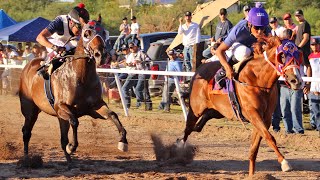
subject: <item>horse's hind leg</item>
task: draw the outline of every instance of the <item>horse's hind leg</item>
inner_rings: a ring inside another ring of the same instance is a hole
[[[126,137],[127,132],[121,123],[119,119],[117,114],[109,109],[105,103],[102,103],[102,106],[98,109],[91,112],[90,116],[94,118],[107,119],[111,119],[112,121],[116,126],[118,130],[121,137],[121,138],[118,144],[118,149],[125,152],[126,151],[128,150],[128,143]]]
[[[39,108],[37,107],[33,101],[27,99],[20,96],[21,109],[22,113],[25,118],[25,122],[23,128],[22,128],[24,147],[24,155],[26,159],[28,156],[28,147],[31,136],[31,132],[38,117],[38,115],[40,112]]]
[[[252,176],[255,171],[255,163],[258,152],[258,151],[262,137],[259,134],[256,128],[254,128],[252,133],[252,137],[250,151],[249,162],[250,160],[249,165],[249,176]]]
[[[186,128],[185,126],[183,141],[186,142],[188,137],[192,132],[192,130],[193,132],[196,125],[197,120],[198,122],[199,117],[195,116],[194,112],[193,112],[192,108],[190,108],[187,116]]]
[[[225,117],[222,115],[217,111],[213,109],[206,109],[198,123],[196,125],[194,129],[194,131],[201,132],[203,128],[207,121],[213,118],[217,118],[219,119]]]

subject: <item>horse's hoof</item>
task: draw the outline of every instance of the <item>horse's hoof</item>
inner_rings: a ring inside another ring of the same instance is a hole
[[[66,151],[70,156],[72,154],[72,150],[70,149],[72,149],[70,145],[67,145],[66,147]]]
[[[119,142],[118,144],[118,148],[120,151],[127,152],[128,150],[128,144],[127,143]]]
[[[181,148],[185,146],[185,141],[182,139],[177,139],[175,144],[177,144],[175,145],[179,148]]]
[[[283,159],[283,161],[281,163],[281,168],[283,172],[287,172],[291,170],[292,170],[292,168],[287,160]]]

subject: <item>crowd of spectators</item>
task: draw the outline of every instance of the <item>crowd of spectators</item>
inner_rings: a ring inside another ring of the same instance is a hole
[[[4,45],[0,42],[0,64],[9,65],[24,65],[30,61],[35,58],[46,58],[46,50],[37,44],[32,44],[27,42],[26,44],[25,42],[24,48],[22,43],[17,43],[17,46],[11,45]],[[1,74],[1,90],[3,93],[7,93],[13,90],[13,86],[17,86],[17,83],[14,83],[15,85],[11,82],[19,79],[19,73],[15,73],[19,71],[19,69],[17,69],[11,68],[5,67],[7,68],[0,68]]]

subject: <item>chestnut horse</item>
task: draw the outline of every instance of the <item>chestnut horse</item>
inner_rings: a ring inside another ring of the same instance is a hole
[[[281,42],[278,37],[270,37],[265,39],[259,39],[259,43],[254,44],[254,55],[253,59],[248,61],[238,75],[237,81],[234,78],[235,84],[235,92],[244,116],[253,126],[252,138],[249,159],[249,175],[253,175],[255,170],[255,162],[257,155],[259,146],[262,138],[264,138],[269,146],[273,149],[278,157],[278,161],[281,165],[282,171],[288,171],[292,168],[279,151],[274,138],[268,130],[271,124],[271,118],[276,106],[278,93],[276,82],[281,74],[292,89],[297,89],[301,88],[302,80],[300,73],[301,54],[296,46],[292,42],[288,41]],[[209,81],[213,78],[216,72],[221,66],[219,62],[214,62],[201,65],[197,70],[191,81],[190,100],[190,106],[187,118],[186,126],[183,140],[179,141],[183,143],[187,141],[188,136],[194,131],[200,132],[207,121],[212,118],[221,118],[225,117],[231,119],[236,116],[232,108],[227,94],[218,95],[210,93]],[[261,40],[266,47],[262,48]],[[262,54],[263,49],[265,50]]]
[[[125,152],[128,148],[127,144],[126,131],[119,120],[117,114],[110,110],[102,98],[102,89],[99,78],[96,71],[96,67],[104,62],[105,46],[103,34],[103,27],[98,24],[94,21],[90,21],[84,27],[82,31],[81,37],[75,50],[75,54],[68,57],[63,65],[53,72],[51,79],[52,94],[54,98],[54,103],[53,107],[49,104],[44,88],[44,79],[36,73],[43,59],[35,59],[25,66],[21,74],[19,95],[20,99],[22,113],[25,118],[25,122],[22,129],[24,145],[24,156],[28,158],[28,146],[31,136],[31,132],[40,112],[42,111],[58,118],[60,126],[61,140],[61,145],[69,165],[71,161],[71,154],[76,151],[78,145],[77,130],[79,122],[78,118],[85,115],[88,115],[94,118],[107,119],[111,119],[118,129],[121,137],[117,148]],[[68,134],[70,124],[73,131],[72,141],[69,143]]]

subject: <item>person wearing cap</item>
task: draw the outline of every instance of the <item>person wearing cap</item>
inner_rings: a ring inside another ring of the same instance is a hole
[[[320,132],[320,82],[313,82],[315,81],[311,82],[310,93],[308,94],[310,111],[310,124],[312,129],[315,129]],[[308,56],[309,59],[312,71],[312,77],[320,77],[320,43],[319,39],[311,38],[311,45],[312,53]]]
[[[310,90],[310,82],[306,82],[304,88],[297,90],[293,90],[283,83],[280,82],[280,102],[281,106],[280,106],[284,124],[286,131],[286,133],[291,134],[291,133],[304,134],[304,129],[302,120],[302,102],[303,94],[308,94]],[[295,13],[296,18],[299,23],[295,41],[295,43],[303,54],[303,61],[300,65],[300,73],[303,77],[304,73],[304,66],[306,66],[307,77],[311,77],[311,68],[309,60],[308,62],[308,57],[310,53],[310,39],[309,41],[311,31],[310,26],[304,19],[302,10],[297,10]],[[290,39],[285,39],[281,42],[286,44],[286,41],[290,41]],[[287,38],[289,38],[290,33],[284,33],[287,34]]]
[[[216,29],[215,36],[211,38],[211,42],[215,42],[220,43],[227,37],[228,33],[231,29],[233,26],[233,25],[227,18],[227,11],[225,8],[221,8],[220,11],[219,15],[219,19],[220,19],[216,27]],[[209,58],[212,56],[210,51],[210,47],[207,48],[207,49],[203,51],[203,55],[205,58]]]
[[[129,42],[134,42],[139,41],[140,31],[140,26],[137,22],[137,18],[134,16],[133,15],[131,19],[132,23],[130,26],[129,31],[129,35],[126,36],[124,40],[126,44],[131,43]]]
[[[283,17],[284,25],[285,28],[290,29],[293,31],[292,38],[291,36],[290,40],[295,40],[295,38],[297,31],[298,27],[293,21],[290,13],[285,13]]]
[[[167,84],[165,81],[162,94],[162,99],[158,107],[159,110],[163,110],[167,112],[171,111],[170,110],[170,106],[172,98],[171,98],[175,88],[174,78],[170,76],[166,78],[167,82]],[[169,61],[167,66],[166,71],[181,72],[182,72],[182,61],[181,59],[177,57],[175,50],[172,49],[167,52],[168,58],[169,56]]]
[[[310,49],[310,43],[311,31],[311,27],[309,23],[305,20],[303,13],[303,11],[299,9],[295,13],[295,17],[299,24],[297,29],[295,43],[301,50],[303,53],[304,60],[304,64],[307,68],[307,76],[311,77],[311,70],[310,65],[308,60],[308,56],[309,56],[311,52]],[[309,85],[310,85],[310,82],[305,83]]]
[[[122,19],[122,23],[119,28],[120,34],[117,39],[114,45],[113,49],[115,49],[117,53],[118,51],[119,53],[121,45],[125,43],[124,42],[125,37],[129,35],[129,30],[130,28],[128,23],[127,22],[127,17],[125,17]]]
[[[232,28],[227,37],[221,44],[217,50],[216,53],[222,65],[225,73],[217,74],[216,80],[223,79],[225,76],[231,80],[234,76],[234,71],[232,67],[229,63],[225,55],[226,51],[236,43],[238,43],[235,47],[241,49],[241,52],[245,52],[247,53],[242,53],[242,57],[238,57],[237,61],[244,60],[250,58],[253,52],[252,47],[253,43],[257,42],[257,38],[266,36],[270,33],[266,31],[269,23],[269,17],[266,11],[262,8],[255,8],[250,9],[248,19],[244,19],[239,22]],[[232,51],[237,52],[237,50],[235,49]],[[221,85],[224,85],[223,81]]]
[[[245,17],[242,19],[247,19],[248,15],[248,14],[250,10],[251,9],[249,5],[245,5],[243,8],[243,12]]]
[[[46,47],[49,53],[48,56],[50,56],[49,61],[56,55],[60,54],[66,50],[68,51],[76,47],[78,40],[72,37],[78,37],[81,33],[82,28],[89,20],[89,14],[85,7],[84,3],[80,3],[79,5],[75,7],[66,15],[60,15],[55,18],[48,26],[39,33],[36,39],[39,44]],[[41,71],[42,75],[46,71]],[[48,73],[51,74],[50,70]],[[73,38],[73,40],[69,39]],[[70,52],[71,54],[74,52]]]
[[[150,94],[149,89],[149,83],[148,81],[150,77],[150,75],[138,74],[129,74],[123,86],[122,87],[124,94],[124,98],[126,102],[127,107],[129,108],[131,104],[130,90],[134,85],[135,87],[135,91],[137,102],[136,107],[140,107],[144,101],[145,103],[146,101],[146,110],[152,110],[152,103]],[[149,70],[149,66],[150,60],[149,56],[143,51],[138,49],[138,45],[134,42],[130,42],[129,45],[130,53],[126,60],[126,63],[128,67],[128,69],[135,70]]]
[[[311,77],[312,73],[310,63],[308,60],[308,56],[309,56],[311,52],[310,47],[311,27],[309,23],[305,20],[303,13],[303,11],[299,9],[295,13],[295,17],[299,24],[297,29],[295,43],[300,49],[303,53],[303,64],[306,68],[306,73],[307,77]],[[306,82],[305,85],[306,85],[304,89],[303,88],[303,93],[308,93],[310,89],[310,82]]]
[[[189,11],[188,10],[185,14],[184,18],[185,20],[185,24],[181,24],[183,23],[183,20],[181,16],[179,19],[179,23],[178,34],[181,34],[183,37],[182,43],[184,47],[183,51],[184,59],[184,65],[186,69],[186,71],[190,71],[192,70],[193,52],[193,47],[197,45],[200,42],[201,36],[199,24],[192,22],[192,13]]]
[[[271,29],[271,35],[273,36],[277,36],[281,39],[285,38],[283,36],[283,31],[287,28],[282,27],[284,26],[279,25],[278,20],[276,17],[271,17],[273,18],[270,18],[269,22]]]

